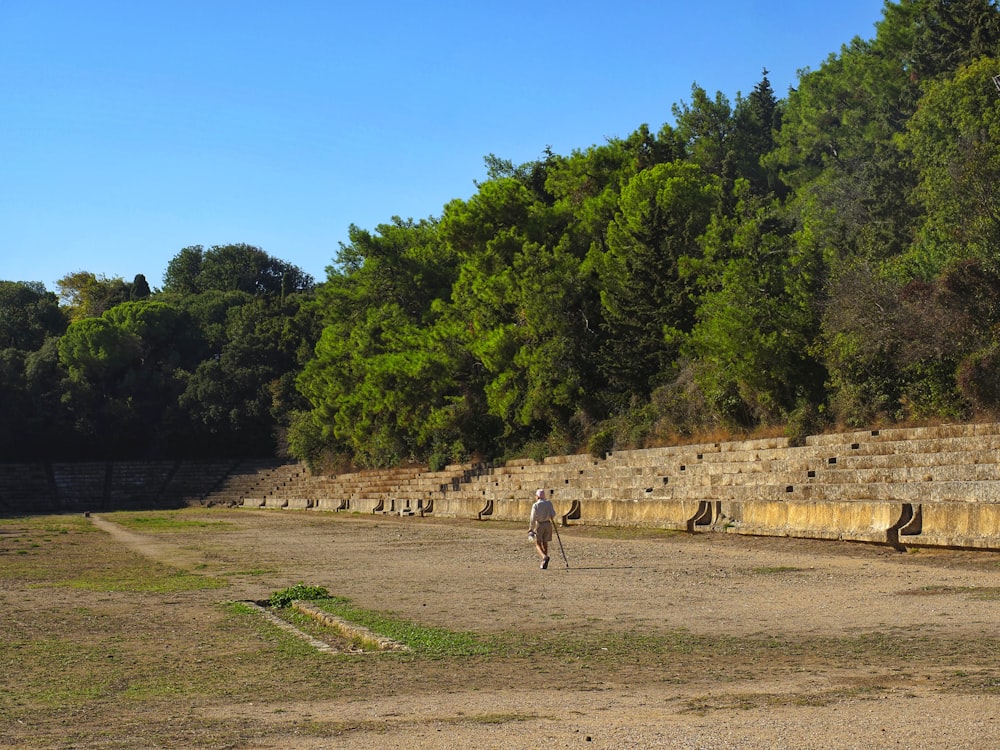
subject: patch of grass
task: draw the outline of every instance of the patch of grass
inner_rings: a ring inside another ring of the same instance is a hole
[[[5,519],[8,525],[0,530],[0,559],[4,559],[4,576],[34,582],[45,580],[53,569],[60,568],[68,569],[78,566],[71,548],[77,545],[81,534],[92,534],[95,530],[89,521],[81,516],[41,516],[27,518]]]
[[[986,694],[994,696],[1000,695],[1000,673],[995,670],[969,668],[956,670],[949,675],[949,687],[961,692],[979,696]]]
[[[229,601],[221,603],[221,605],[229,614],[239,616],[246,616],[248,619],[253,617],[255,619],[256,612],[252,606],[245,602],[239,601]]]
[[[4,576],[20,579],[28,585],[53,585],[93,591],[127,591],[149,593],[169,593],[219,588],[226,585],[225,580],[178,570],[140,558],[120,545],[101,546],[99,551],[91,551],[88,542],[103,541],[103,534],[86,517],[66,515],[18,519],[20,528],[16,547],[8,548],[5,539],[3,553],[14,552],[18,557],[4,561]]]
[[[715,711],[749,710],[770,709],[793,706],[800,707],[824,707],[846,700],[877,700],[889,687],[871,686],[863,686],[822,690],[812,693],[724,693],[693,697],[683,702],[684,711],[702,715]]]
[[[290,623],[302,632],[330,646],[341,653],[360,654],[373,654],[383,650],[360,632],[352,633],[348,630],[342,630],[322,621],[311,613],[304,612],[294,607],[274,610],[274,614],[283,620]]]
[[[793,566],[762,566],[750,569],[752,573],[760,575],[769,575],[787,573],[794,573],[805,572],[805,569]]]
[[[464,716],[459,719],[454,719],[453,723],[466,722],[485,725],[500,725],[512,722],[520,722],[533,720],[537,718],[536,716],[516,713],[490,713],[468,716]]]
[[[273,574],[279,572],[273,569],[251,569],[253,570],[235,571],[229,574],[233,576],[260,576]]]
[[[222,603],[224,610],[231,616],[239,621],[240,626],[253,631],[264,641],[276,649],[281,658],[288,658],[298,660],[313,660],[317,653],[313,646],[304,640],[286,631],[264,618],[260,617],[257,610],[245,602],[231,601]]]
[[[0,661],[18,670],[18,690],[16,694],[8,694],[6,690],[0,690],[0,703],[15,705],[27,699],[45,706],[58,707],[95,700],[105,694],[110,677],[106,665],[114,663],[117,654],[95,645],[51,636],[29,640],[14,640],[4,643],[0,649]]]
[[[187,531],[200,528],[218,530],[233,527],[233,524],[223,521],[209,521],[181,517],[184,511],[158,511],[139,513],[112,513],[109,519],[122,526],[137,531],[154,533],[158,532]]]
[[[180,698],[187,694],[189,688],[173,679],[162,677],[148,677],[143,679],[132,680],[122,693],[122,697],[129,700],[148,700],[167,697],[172,697]]]
[[[386,614],[362,609],[352,605],[348,599],[341,597],[331,597],[312,601],[317,608],[334,615],[347,622],[362,626],[376,634],[403,643],[416,653],[439,658],[490,654],[493,650],[492,646],[473,633],[449,630],[442,628],[424,626]]]
[[[926,596],[952,594],[957,592],[957,587],[938,585],[930,585],[909,589],[899,592],[903,595],[916,596]]]
[[[222,588],[227,585],[225,581],[214,577],[186,572],[156,564],[138,565],[133,568],[121,568],[108,571],[96,570],[87,571],[81,576],[67,580],[62,584],[71,588],[94,591],[117,592],[171,593]]]
[[[21,519],[20,533],[15,545],[5,538],[0,547],[0,557],[3,561],[4,576],[19,579],[27,586],[61,586],[88,591],[131,591],[145,593],[171,593],[221,588],[227,584],[221,579],[178,570],[140,557],[96,528],[87,517],[65,515]]]
[[[951,595],[962,594],[978,600],[993,601],[1000,600],[1000,587],[949,586],[945,585],[930,585],[902,591],[901,595],[918,596]]]
[[[1000,587],[965,587],[965,593],[973,598],[981,600],[994,601],[1000,600]]]

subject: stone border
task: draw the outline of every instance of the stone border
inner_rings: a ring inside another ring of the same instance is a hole
[[[256,602],[249,600],[245,600],[240,602],[249,606],[279,628],[307,642],[316,649],[321,652],[335,654],[343,652],[331,646],[327,643],[319,640],[300,630],[290,623],[284,620]]]
[[[409,652],[410,648],[404,644],[378,635],[364,627],[350,623],[329,613],[325,612],[303,600],[296,600],[291,603],[292,608],[334,630],[344,637],[353,641],[360,641],[366,648],[341,650],[304,632],[257,602],[250,600],[240,602],[249,606],[279,628],[307,642],[321,653],[361,655],[378,651]]]
[[[410,652],[410,648],[402,643],[379,635],[362,626],[351,623],[330,613],[324,611],[306,601],[300,600],[294,600],[291,606],[298,611],[339,632],[343,636],[352,640],[358,640],[364,645],[378,651]]]

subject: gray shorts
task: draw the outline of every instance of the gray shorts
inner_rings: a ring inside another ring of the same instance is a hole
[[[553,534],[553,525],[551,521],[544,521],[536,524],[535,533],[536,531],[536,540],[539,542],[548,542],[552,540]]]

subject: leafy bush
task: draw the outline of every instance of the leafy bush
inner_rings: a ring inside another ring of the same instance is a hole
[[[1000,412],[1000,379],[998,375],[1000,364],[1000,346],[994,343],[967,356],[959,365],[957,376],[958,387],[963,396],[971,402],[980,412],[994,414]]]
[[[819,432],[823,425],[823,411],[808,401],[802,400],[789,416],[785,429],[785,434],[793,446],[805,446],[807,436]]]
[[[270,606],[276,608],[284,608],[290,606],[293,601],[300,600],[312,600],[327,599],[331,598],[330,592],[323,587],[317,586],[311,586],[300,583],[294,586],[272,593],[269,602]]]
[[[612,427],[606,427],[591,435],[588,441],[588,450],[591,456],[599,459],[603,459],[607,453],[613,450],[615,442],[615,435]]]

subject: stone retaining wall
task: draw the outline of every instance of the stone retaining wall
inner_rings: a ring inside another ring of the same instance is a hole
[[[904,546],[949,546],[1000,550],[1000,425],[990,423],[907,429],[873,430],[809,437],[803,447],[791,447],[785,438],[692,445],[609,453],[602,461],[578,456],[504,468],[467,485],[438,506],[440,512],[469,517],[487,507],[490,518],[525,519],[535,486],[547,488],[560,513],[579,516],[580,522],[599,525],[638,526],[876,542]]]

